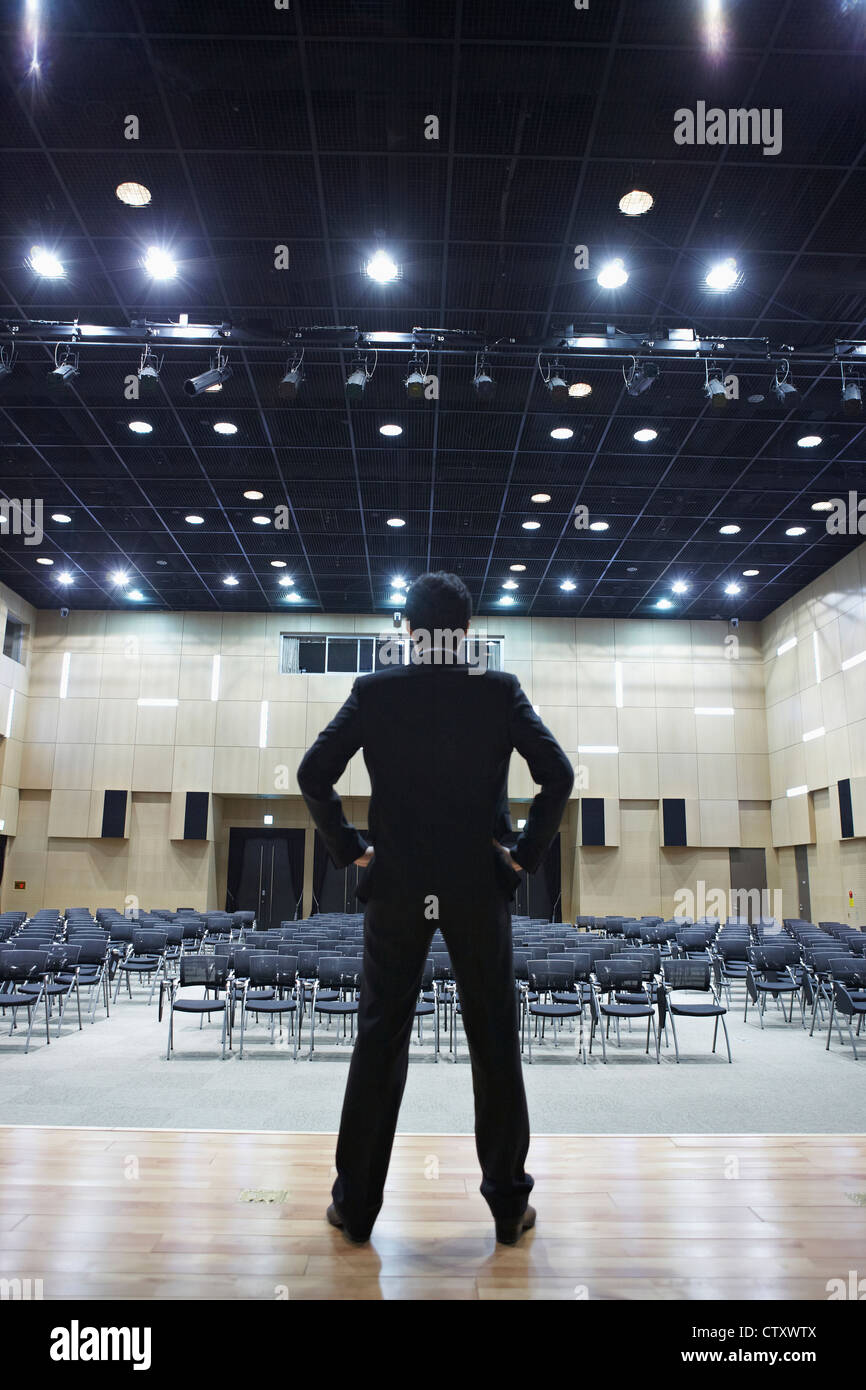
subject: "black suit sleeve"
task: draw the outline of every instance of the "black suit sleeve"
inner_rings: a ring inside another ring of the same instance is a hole
[[[531,804],[525,827],[511,853],[513,858],[530,873],[537,868],[557,831],[574,783],[574,772],[570,761],[552,734],[535,712],[516,678],[514,678],[509,714],[509,729],[512,745],[526,759],[533,781],[541,787]]]
[[[354,753],[362,746],[361,720],[357,680],[348,698],[329,725],[321,732],[302,760],[297,773],[298,783],[305,802],[336,866],[342,869],[362,856],[367,846],[357,829],[346,820],[340,798],[334,788]]]

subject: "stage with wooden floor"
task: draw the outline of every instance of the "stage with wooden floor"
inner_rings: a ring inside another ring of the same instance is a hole
[[[472,1136],[406,1135],[397,1137],[384,1207],[369,1247],[352,1247],[323,1220],[333,1173],[334,1135],[0,1127],[0,1278],[37,1281],[43,1299],[489,1299],[646,1300],[828,1298],[828,1282],[866,1268],[866,1138],[862,1136],[537,1136],[533,1140],[528,1167],[534,1176],[538,1226],[514,1248],[499,1248],[482,1198]]]

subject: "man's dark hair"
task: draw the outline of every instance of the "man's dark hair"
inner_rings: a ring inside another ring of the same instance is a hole
[[[412,629],[428,631],[466,629],[472,614],[471,596],[463,581],[456,574],[441,571],[423,574],[410,585],[403,611]]]

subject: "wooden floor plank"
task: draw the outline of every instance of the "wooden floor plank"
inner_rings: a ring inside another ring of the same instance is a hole
[[[466,1300],[599,1300],[825,1299],[827,1281],[866,1264],[866,1138],[857,1136],[535,1136],[528,1164],[536,1179],[537,1228],[512,1249],[495,1246],[489,1213],[478,1191],[479,1176],[471,1135],[405,1135],[396,1140],[385,1203],[370,1246],[355,1249],[323,1221],[333,1169],[334,1136],[315,1134],[102,1130],[0,1127],[0,1275],[42,1279],[45,1299]]]

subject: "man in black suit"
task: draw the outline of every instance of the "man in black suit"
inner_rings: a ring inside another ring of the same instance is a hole
[[[476,1112],[476,1145],[483,1176],[481,1190],[493,1213],[498,1241],[512,1245],[535,1220],[528,1199],[534,1180],[523,1169],[530,1138],[520,1056],[509,903],[524,870],[535,871],[556,833],[573,784],[573,768],[562,749],[534,711],[515,676],[466,661],[464,640],[471,613],[471,596],[458,576],[439,573],[422,575],[409,589],[405,605],[413,659],[358,678],[345,704],[307,752],[297,773],[301,792],[336,866],[363,865],[358,895],[366,904],[358,1027],[344,1099],[329,1220],[354,1242],[366,1242],[379,1212],[406,1075],[414,1011],[433,932],[438,925],[448,947],[470,1053]],[[334,785],[360,747],[370,775],[369,846],[346,819]],[[525,829],[515,837],[508,810],[507,777],[513,749],[524,757],[540,790],[529,808]]]

